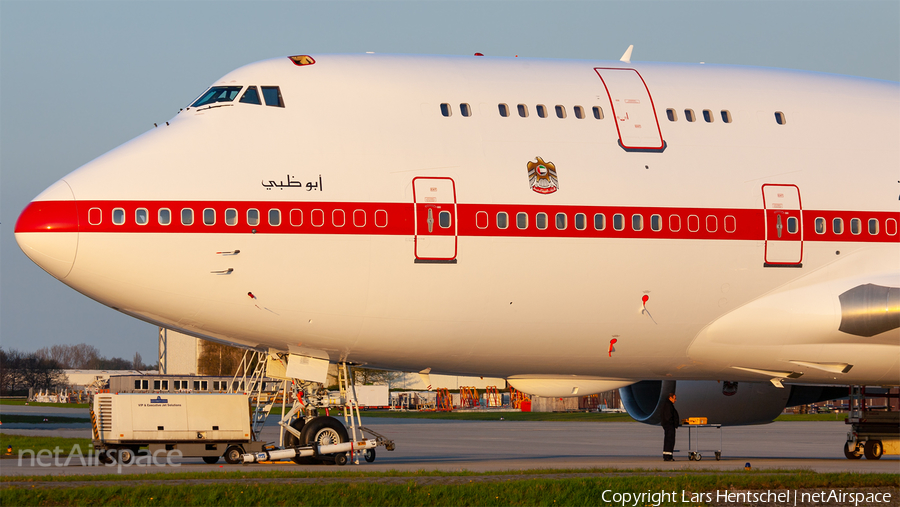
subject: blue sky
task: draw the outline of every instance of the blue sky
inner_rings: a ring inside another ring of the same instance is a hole
[[[29,351],[57,343],[91,343],[105,355],[131,358],[136,350],[150,363],[156,358],[156,328],[93,302],[47,275],[19,251],[13,236],[15,220],[28,201],[66,173],[169,118],[225,73],[247,63],[281,55],[362,52],[507,56],[565,58],[618,59],[630,43],[635,45],[633,61],[701,62],[793,68],[898,81],[900,77],[900,3],[896,1],[651,1],[419,2],[73,1],[1,0],[0,5],[0,347]]]

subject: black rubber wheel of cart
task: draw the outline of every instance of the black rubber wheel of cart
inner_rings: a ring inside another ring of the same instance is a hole
[[[244,450],[240,446],[232,445],[227,448],[224,454],[224,458],[227,464],[238,464],[242,462],[242,454],[244,454]]]
[[[870,440],[865,443],[864,450],[864,454],[866,458],[872,460],[876,460],[881,458],[883,454],[883,443],[879,440]]]
[[[365,461],[370,462],[374,462],[376,458],[376,454],[375,449],[367,449],[364,453],[364,455]]]
[[[117,462],[123,464],[130,464],[134,462],[135,458],[135,453],[132,449],[128,448],[121,448],[117,450],[116,457]]]
[[[335,464],[339,465],[340,466],[346,465],[348,461],[348,458],[346,453],[339,453],[335,455],[334,460]]]
[[[717,451],[715,453],[715,459],[718,461],[722,460],[721,459],[721,452]]]
[[[844,446],[843,450],[846,458],[853,460],[862,458],[862,453],[858,446],[848,441]]]
[[[214,464],[218,462],[219,458],[219,456],[203,456],[202,459],[206,464]]]

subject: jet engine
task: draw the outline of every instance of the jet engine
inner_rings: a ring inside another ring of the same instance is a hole
[[[818,402],[848,396],[847,387],[833,386],[787,386],[778,389],[770,383],[744,382],[684,381],[665,381],[643,381],[618,389],[626,411],[637,421],[653,425],[659,425],[662,402],[673,392],[677,394],[676,408],[681,419],[692,417],[706,417],[709,424],[738,425],[764,424],[772,421],[787,407]]]

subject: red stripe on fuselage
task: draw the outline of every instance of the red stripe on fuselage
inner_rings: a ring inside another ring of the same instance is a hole
[[[113,233],[222,233],[299,234],[415,235],[413,203],[220,201],[76,201],[39,201],[30,203],[16,225],[16,232],[70,231]],[[728,240],[765,240],[764,213],[762,209],[714,208],[682,208],[560,205],[481,204],[457,203],[458,234],[462,236],[505,237],[677,239]],[[881,242],[900,242],[896,224],[900,214],[891,212],[803,210],[802,241]],[[259,210],[260,223],[254,227],[247,224],[247,209]],[[181,211],[186,208],[193,209],[193,225],[181,225]],[[170,225],[158,224],[158,211],[163,208],[171,210]],[[270,209],[281,211],[281,225],[273,226],[267,222]],[[212,226],[203,224],[203,210],[215,209],[216,221]],[[122,225],[113,225],[112,216],[115,208],[124,209],[125,220]],[[225,223],[226,209],[237,209],[237,225],[230,226]],[[140,225],[135,222],[135,211],[142,208],[147,210],[148,224]],[[831,228],[834,217],[844,219],[844,232],[836,235]],[[862,220],[861,234],[851,234],[849,223],[854,217]],[[594,229],[594,214],[604,214],[605,229]],[[868,219],[878,219],[879,232],[873,235],[868,232]],[[518,213],[527,213],[527,227],[519,230],[516,219]],[[501,230],[497,223],[497,213],[507,213],[507,227]],[[826,219],[825,233],[815,232],[816,218]],[[546,213],[546,229],[537,228],[538,213]],[[644,223],[641,231],[633,228],[633,215],[639,215]],[[585,229],[576,229],[576,214],[584,214]],[[614,229],[615,214],[622,214],[623,230]],[[557,213],[565,214],[565,228],[556,228]],[[653,230],[651,218],[659,215],[661,230]],[[800,240],[798,236],[784,236],[784,240]]]

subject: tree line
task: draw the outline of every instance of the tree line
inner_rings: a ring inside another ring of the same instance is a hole
[[[119,357],[108,358],[101,356],[99,350],[94,346],[82,343],[75,345],[55,345],[39,349],[35,352],[27,353],[12,349],[7,351],[0,348],[0,395],[26,395],[29,388],[40,390],[45,389],[56,390],[67,387],[68,381],[63,369],[85,369],[106,370],[153,369],[157,367],[143,364],[140,354],[136,353],[131,361]]]

